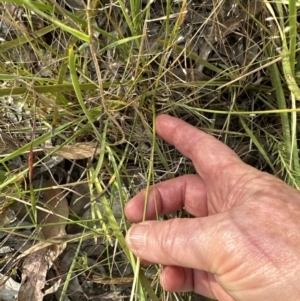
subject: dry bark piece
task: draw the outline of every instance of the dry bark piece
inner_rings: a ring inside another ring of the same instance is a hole
[[[46,280],[46,275],[48,268],[48,262],[46,259],[47,251],[46,247],[35,252],[30,254],[25,260],[22,269],[22,280],[21,285],[18,296],[18,301],[42,301],[44,296],[42,289],[44,288]]]

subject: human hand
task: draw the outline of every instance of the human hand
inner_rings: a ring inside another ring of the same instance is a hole
[[[174,117],[163,115],[156,118],[157,133],[165,140],[176,147],[181,153],[192,160],[198,175],[186,175],[154,185],[150,190],[146,211],[146,221],[141,223],[145,204],[145,191],[140,192],[125,206],[125,214],[130,221],[137,223],[129,231],[126,237],[127,244],[134,254],[147,262],[164,265],[160,281],[166,291],[191,291],[223,301],[253,301],[300,300],[300,193],[280,180],[243,163],[234,152],[222,143],[211,136]],[[158,214],[166,214],[183,208],[196,218],[176,219],[165,221],[153,221]]]

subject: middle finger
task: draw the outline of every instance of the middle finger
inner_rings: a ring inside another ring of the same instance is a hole
[[[146,195],[146,190],[143,190],[129,201],[125,208],[125,213],[128,219],[133,222],[139,222],[143,220],[143,215],[145,206],[146,204],[146,220],[155,219],[158,215],[170,213],[183,208],[189,213],[197,217],[206,216],[207,214],[207,198],[205,185],[202,179],[197,175],[185,175],[155,185],[150,187],[148,199],[149,200],[145,201]]]

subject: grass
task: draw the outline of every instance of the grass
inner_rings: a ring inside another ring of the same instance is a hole
[[[118,261],[129,262],[134,273],[131,300],[193,299],[195,295],[167,294],[158,286],[158,271],[151,272],[154,279],[139,272],[140,264],[127,249],[123,237],[129,226],[122,211],[127,201],[142,188],[185,173],[194,172],[193,166],[171,147],[155,136],[154,120],[158,114],[167,113],[178,117],[213,135],[234,149],[245,162],[277,176],[296,188],[300,185],[300,169],[298,153],[298,115],[300,58],[298,49],[297,14],[299,3],[294,0],[283,2],[257,2],[237,1],[237,7],[228,7],[227,2],[209,3],[205,9],[196,0],[193,6],[185,0],[175,2],[168,0],[163,5],[158,1],[145,3],[135,0],[109,2],[105,4],[92,0],[85,3],[74,1],[75,10],[61,2],[16,0],[0,3],[1,36],[0,53],[0,187],[2,230],[14,237],[23,229],[34,227],[38,233],[42,225],[39,219],[40,212],[45,211],[43,196],[47,190],[59,187],[70,205],[75,196],[85,201],[84,206],[71,205],[69,215],[63,216],[65,227],[81,229],[76,235],[64,234],[54,242],[78,245],[68,272],[61,276],[63,288],[60,297],[62,301],[73,275],[95,273],[96,262],[104,264],[108,279],[117,278]],[[83,241],[89,238],[97,242],[100,235],[106,248],[92,267],[80,254]],[[63,147],[70,146],[73,153],[83,152],[74,143],[93,143],[94,147],[80,160],[70,159]],[[13,209],[19,220],[24,218],[29,224],[9,225],[8,211]],[[48,177],[53,177],[57,183],[46,187]],[[8,259],[2,259],[2,266],[6,266]],[[235,14],[242,16],[237,22]]]

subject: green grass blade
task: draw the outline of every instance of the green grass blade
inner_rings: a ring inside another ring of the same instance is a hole
[[[276,170],[267,153],[263,147],[258,140],[256,136],[250,129],[247,125],[243,117],[244,116],[239,116],[240,121],[249,137],[250,137],[260,153],[268,164],[274,174],[276,174]]]
[[[55,25],[59,27],[63,30],[70,33],[71,34],[84,41],[89,42],[89,36],[80,31],[77,30],[69,26],[68,26],[62,22],[46,13],[40,9],[36,6],[34,1],[24,0],[16,0],[12,1],[10,0],[6,2],[10,2],[15,3],[17,4],[26,6],[27,8],[31,10],[45,19],[50,21],[51,22]]]

